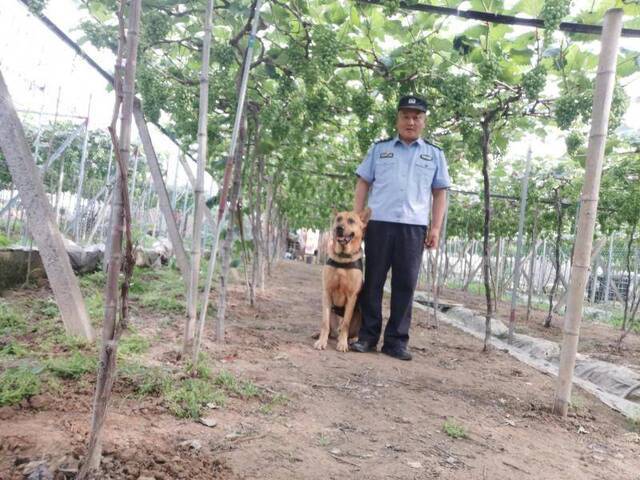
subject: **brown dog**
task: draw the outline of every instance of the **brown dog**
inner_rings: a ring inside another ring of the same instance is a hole
[[[365,229],[372,211],[368,208],[359,214],[353,211],[345,211],[335,213],[332,229],[332,236],[328,246],[328,260],[323,269],[323,295],[322,320],[319,338],[315,343],[314,348],[321,350],[326,348],[329,336],[338,337],[336,349],[342,352],[349,351],[348,339],[356,337],[361,325],[361,316],[356,304],[358,295],[363,284],[362,251],[361,246]]]

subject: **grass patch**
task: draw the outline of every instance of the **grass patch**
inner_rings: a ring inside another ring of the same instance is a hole
[[[237,387],[237,382],[235,376],[231,373],[225,370],[222,370],[215,379],[214,383],[217,385],[222,387],[230,391],[235,391]]]
[[[58,377],[65,379],[78,379],[87,373],[94,372],[97,366],[97,361],[95,357],[91,357],[75,351],[71,356],[52,359],[47,362],[47,369]]]
[[[170,313],[183,313],[186,309],[183,292],[175,293],[159,291],[153,291],[151,292],[146,292],[140,296],[140,302],[141,306],[155,312]]]
[[[444,424],[443,429],[444,433],[450,437],[456,439],[463,439],[468,437],[468,436],[464,427],[455,423],[453,420],[447,419]]]
[[[125,363],[120,366],[118,373],[119,379],[127,386],[131,387],[136,395],[143,396],[160,396],[163,392],[171,387],[171,378],[169,373],[164,369],[160,367],[149,367],[136,363]]]
[[[214,380],[215,384],[224,388],[227,392],[245,399],[256,397],[260,396],[261,392],[258,386],[250,381],[238,381],[233,374],[223,369]]]
[[[83,275],[80,278],[80,286],[84,289],[101,290],[104,288],[106,280],[106,272],[99,270],[92,273]]]
[[[618,330],[620,330],[622,326],[623,322],[623,314],[614,314],[607,320],[604,322],[614,327]],[[631,329],[632,332],[636,333],[640,333],[640,320],[637,316],[633,322]],[[629,325],[629,320],[627,321],[626,329]]]
[[[201,417],[202,410],[209,402],[219,406],[224,406],[226,402],[226,398],[225,393],[210,382],[206,380],[194,378],[189,378],[181,381],[178,385],[174,385],[166,389],[164,393],[164,400],[167,407],[173,414],[179,418],[188,418],[197,419]]]
[[[27,324],[24,318],[9,305],[5,302],[0,300],[0,334],[8,335],[9,334],[23,334],[27,329]]]
[[[289,404],[289,398],[285,394],[277,393],[267,403],[263,404],[260,408],[260,412],[264,414],[270,414],[279,406],[283,406]]]
[[[138,333],[132,333],[120,339],[118,346],[118,354],[120,358],[122,358],[133,355],[138,355],[147,352],[150,347],[150,341]]]
[[[41,386],[41,382],[36,370],[28,367],[14,367],[6,370],[0,374],[0,406],[14,405],[20,403],[23,399],[28,398],[39,393]]]
[[[104,315],[104,307],[103,292],[93,292],[93,293],[85,297],[85,303],[92,325],[95,326],[100,325],[103,319]]]
[[[191,361],[189,361],[187,367],[187,371],[195,373],[197,378],[204,379],[212,380],[212,370],[208,365],[203,353],[200,351],[198,363],[194,367]]]
[[[133,296],[138,298],[141,306],[155,312],[170,313],[184,313],[186,309],[184,287],[184,283],[178,271],[170,268],[165,268],[158,270],[137,270],[133,276],[131,292]]]
[[[12,241],[5,235],[1,233],[0,234],[0,247],[8,247],[12,245]]]
[[[35,310],[43,317],[50,319],[58,318],[59,314],[59,310],[56,302],[51,298],[47,299],[42,299],[38,300],[35,306]]]
[[[17,342],[12,340],[0,349],[0,356],[9,356],[19,358],[27,356],[29,354],[29,350],[23,345]]]

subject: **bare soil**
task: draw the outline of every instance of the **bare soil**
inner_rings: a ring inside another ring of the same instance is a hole
[[[320,267],[287,260],[278,265],[266,291],[259,294],[255,309],[246,303],[243,285],[235,284],[231,289],[226,332],[228,343],[217,347],[211,333],[204,346],[215,372],[224,368],[240,378],[250,380],[283,401],[265,404],[264,400],[234,398],[224,407],[206,413],[218,422],[213,428],[171,416],[157,398],[138,399],[117,387],[106,425],[102,478],[121,479],[434,479],[640,479],[640,435],[629,422],[580,389],[574,391],[575,405],[566,421],[550,414],[554,379],[520,363],[501,351],[481,352],[481,342],[446,326],[429,330],[425,312],[415,311],[410,345],[415,359],[404,363],[381,354],[338,353],[332,340],[327,351],[314,351],[311,336],[320,323]],[[23,479],[26,464],[35,460],[73,464],[83,454],[89,426],[93,379],[65,385],[61,394],[45,393],[20,406],[0,408],[0,479]],[[139,332],[155,342],[146,359],[160,364],[174,362],[181,341],[182,321],[141,314],[135,321]],[[445,422],[463,430],[466,438],[453,438],[444,431]]]

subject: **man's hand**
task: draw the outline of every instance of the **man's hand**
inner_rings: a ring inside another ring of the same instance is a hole
[[[430,228],[424,243],[424,246],[428,249],[437,249],[439,244],[440,230],[435,228]]]

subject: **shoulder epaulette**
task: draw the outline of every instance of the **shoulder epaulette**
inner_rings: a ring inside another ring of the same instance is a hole
[[[394,137],[390,137],[388,138],[379,140],[374,142],[376,144],[377,144],[390,141],[391,139],[392,141]]]
[[[442,147],[438,145],[432,141],[428,139],[424,138],[422,139],[428,144],[440,150],[442,150]]]

